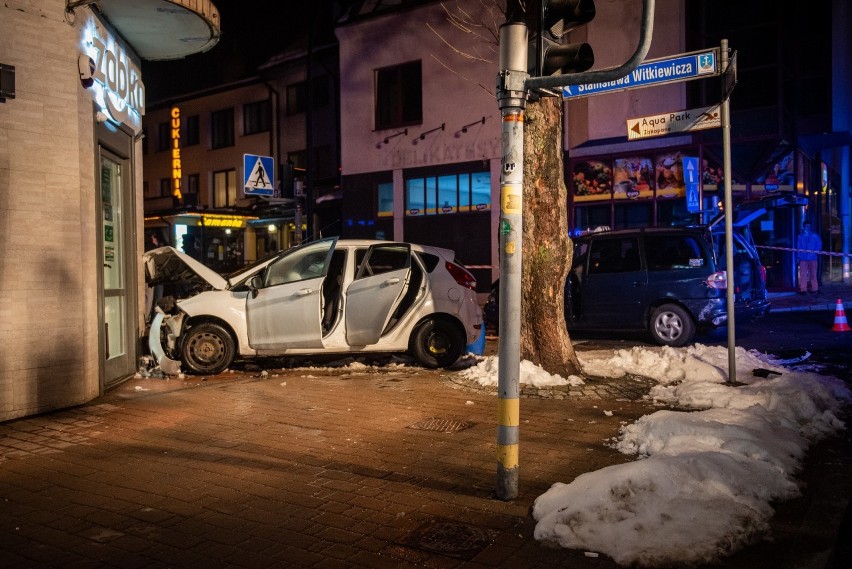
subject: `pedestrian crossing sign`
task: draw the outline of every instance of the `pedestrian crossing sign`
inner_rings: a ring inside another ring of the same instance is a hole
[[[274,166],[272,157],[244,154],[244,195],[251,195],[273,196],[275,192],[274,171]]]

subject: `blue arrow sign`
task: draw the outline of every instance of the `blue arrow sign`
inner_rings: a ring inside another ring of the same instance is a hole
[[[563,86],[563,98],[575,98],[607,92],[611,92],[672,82],[682,81],[707,77],[719,74],[717,49],[703,51],[647,61],[638,66],[635,70],[626,76],[616,80],[599,83],[567,86]]]
[[[699,178],[698,157],[683,157],[682,161],[686,194],[687,209],[691,212],[698,212],[701,208],[701,203],[699,197]]]

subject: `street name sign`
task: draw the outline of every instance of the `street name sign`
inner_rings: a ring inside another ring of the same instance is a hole
[[[564,86],[562,90],[563,98],[577,98],[590,95],[656,85],[673,82],[710,77],[720,73],[719,64],[719,52],[717,48],[646,61],[624,77],[611,81],[581,85]]]
[[[650,116],[626,119],[628,140],[632,140],[681,132],[700,130],[721,127],[720,105],[673,112]]]
[[[275,187],[274,182],[274,170],[272,157],[244,154],[244,195],[273,196]]]

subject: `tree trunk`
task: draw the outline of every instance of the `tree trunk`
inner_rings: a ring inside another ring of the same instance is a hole
[[[520,347],[521,357],[539,365],[547,371],[565,377],[582,372],[569,337],[564,316],[564,287],[573,256],[573,244],[568,235],[567,194],[564,178],[562,143],[563,101],[557,97],[542,97],[539,101],[528,103],[525,113],[524,137],[523,232],[522,306]]]

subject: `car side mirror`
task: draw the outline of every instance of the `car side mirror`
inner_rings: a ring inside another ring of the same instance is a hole
[[[263,287],[263,279],[260,275],[256,275],[251,277],[247,283],[248,287],[249,287],[252,298],[256,298],[257,294],[257,290]]]

